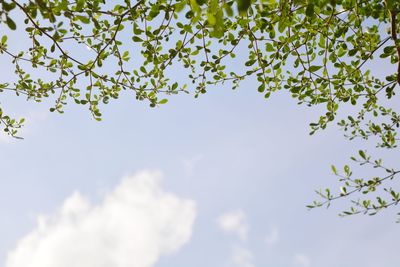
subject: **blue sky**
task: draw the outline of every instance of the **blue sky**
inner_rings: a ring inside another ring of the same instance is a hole
[[[191,94],[171,97],[168,104],[152,109],[145,104],[137,102],[132,94],[124,93],[119,100],[103,107],[103,122],[95,122],[85,108],[69,105],[63,115],[48,112],[51,101],[39,104],[2,94],[0,100],[9,112],[27,117],[27,123],[21,134],[26,138],[21,141],[1,137],[0,148],[1,171],[0,180],[0,210],[3,214],[0,223],[0,267],[40,266],[45,267],[63,266],[168,267],[199,266],[244,267],[309,267],[398,266],[397,244],[400,233],[394,209],[373,217],[361,216],[340,219],[337,214],[347,203],[337,202],[329,209],[307,210],[305,206],[317,197],[313,190],[328,186],[338,187],[328,167],[333,163],[340,165],[347,163],[349,157],[365,146],[362,142],[345,140],[334,124],[325,131],[309,137],[308,123],[318,118],[320,109],[300,106],[286,92],[278,92],[267,101],[257,92],[255,83],[249,79],[234,91],[224,87],[214,88],[196,100]],[[11,71],[4,61],[0,66],[3,75]],[[395,163],[397,154],[393,152],[388,159]],[[361,174],[369,173],[361,169]]]
[[[304,206],[315,198],[313,190],[334,183],[335,179],[329,175],[330,163],[342,163],[357,150],[359,143],[346,141],[334,127],[311,137],[308,133],[307,123],[316,116],[318,111],[297,106],[287,94],[280,93],[267,102],[253,90],[251,83],[234,92],[224,88],[215,89],[198,99],[187,96],[177,96],[163,107],[152,109],[126,95],[105,109],[105,121],[95,122],[86,111],[72,105],[64,115],[48,113],[46,104],[20,106],[28,119],[24,141],[2,142],[0,156],[2,163],[0,206],[4,218],[1,222],[0,256],[4,267],[21,265],[5,264],[8,253],[14,251],[23,238],[37,230],[38,215],[52,216],[61,221],[59,210],[76,191],[94,206],[102,207],[104,198],[110,195],[124,176],[133,176],[144,170],[161,172],[163,177],[159,185],[161,192],[168,192],[184,203],[188,201],[193,202],[193,221],[174,226],[178,230],[189,226],[191,234],[181,243],[173,254],[156,255],[156,262],[150,266],[288,266],[375,266],[379,263],[383,266],[397,266],[396,242],[399,231],[393,212],[387,212],[375,217],[338,218],[339,203],[328,210],[323,209],[308,211]],[[60,260],[69,253],[54,245]],[[126,239],[134,238],[136,234],[128,231]],[[82,237],[81,241],[90,244],[90,237]],[[136,261],[127,256],[134,267]],[[221,218],[225,218],[225,228]],[[151,216],[143,219],[151,220]]]

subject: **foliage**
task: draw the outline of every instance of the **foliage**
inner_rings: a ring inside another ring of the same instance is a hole
[[[398,38],[400,2],[393,0],[236,0],[147,0],[131,1],[79,0],[75,1],[61,0],[0,1],[0,17],[1,27],[19,31],[32,44],[24,51],[15,51],[8,46],[8,35],[1,36],[0,53],[10,59],[15,69],[15,80],[0,81],[0,92],[10,91],[34,101],[41,101],[46,98],[56,99],[51,111],[62,112],[69,101],[87,106],[95,119],[101,120],[100,106],[118,98],[122,91],[132,91],[137,100],[147,100],[152,107],[166,103],[168,95],[193,91],[196,97],[206,92],[214,85],[230,83],[235,90],[246,77],[258,80],[258,91],[267,99],[276,90],[288,90],[299,104],[324,106],[326,110],[317,121],[310,124],[312,135],[336,119],[340,107],[348,105],[355,107],[359,114],[339,120],[338,124],[345,131],[348,138],[376,139],[379,147],[392,149],[397,146],[400,117],[395,108],[395,94],[400,82],[400,42]],[[381,189],[388,193],[389,201],[381,196],[377,196],[377,205],[368,199],[354,200],[354,206],[344,215],[364,212],[372,214],[400,202],[399,193],[386,186],[386,182],[393,180],[399,172],[382,166],[381,160],[373,160],[360,150],[358,162],[384,171],[388,175],[369,179],[353,179],[349,166],[344,166],[344,174],[340,174],[333,168],[343,184],[338,195],[333,195],[329,189],[319,192],[323,202],[315,201],[310,207],[329,205],[333,200],[351,195],[362,195]],[[14,136],[24,122],[12,119],[0,109],[0,119],[5,131]],[[180,66],[187,75],[189,85],[181,84],[179,79],[174,79],[169,67],[173,64]],[[371,69],[372,64],[384,64],[395,67],[383,77]],[[45,72],[47,78],[35,77]],[[241,66],[239,71],[234,66]]]

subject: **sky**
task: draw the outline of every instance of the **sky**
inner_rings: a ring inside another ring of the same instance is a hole
[[[179,95],[170,98],[168,104],[156,108],[137,102],[132,94],[124,93],[120,99],[102,108],[104,116],[101,122],[95,121],[86,109],[72,105],[67,106],[65,114],[50,113],[51,102],[35,103],[8,96],[0,96],[1,104],[7,103],[9,112],[26,117],[27,123],[21,133],[25,140],[15,140],[2,136],[0,140],[0,213],[0,267],[54,267],[75,266],[98,267],[185,267],[215,266],[226,267],[353,267],[398,266],[398,241],[400,229],[396,222],[396,208],[375,216],[358,216],[341,218],[337,215],[349,202],[336,202],[328,209],[307,210],[306,206],[317,198],[313,190],[330,186],[339,187],[330,170],[330,164],[342,165],[363,146],[363,142],[346,140],[336,126],[332,125],[325,131],[309,136],[309,123],[320,117],[319,109],[300,106],[286,92],[278,92],[267,101],[257,92],[255,83],[249,79],[234,91],[226,87],[215,88],[196,99],[191,95]],[[396,162],[396,151],[386,155],[389,161]],[[11,70],[3,61],[0,66],[3,74]],[[361,174],[368,174],[368,170],[361,169]]]

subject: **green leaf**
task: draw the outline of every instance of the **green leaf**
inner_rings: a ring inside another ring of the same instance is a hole
[[[77,0],[76,3],[75,11],[82,11],[83,8],[85,3],[85,0]]]
[[[233,10],[231,6],[232,5],[226,4],[224,4],[224,9],[226,13],[228,16],[228,17],[232,17],[234,15]]]
[[[16,30],[16,25],[14,21],[8,16],[6,18],[6,23],[8,27],[12,30]]]
[[[4,44],[6,43],[8,38],[7,35],[3,35],[1,39],[1,43]]]
[[[12,2],[13,3],[8,3],[4,1],[1,1],[2,5],[2,9],[7,12],[8,12],[15,8],[16,6],[16,4]]]
[[[309,71],[311,72],[315,72],[321,69],[323,66],[319,66],[313,65],[314,66],[310,66]]]
[[[207,13],[207,18],[208,22],[210,25],[214,25],[216,24],[216,20],[215,16],[211,13]]]
[[[76,16],[76,18],[85,24],[89,24],[90,23],[90,19],[88,17],[84,16],[78,16],[80,15]]]
[[[335,166],[333,165],[331,165],[331,169],[334,174],[337,175],[337,170]]]
[[[251,0],[237,0],[237,4],[238,10],[240,14],[245,14],[249,8],[251,4]]]
[[[342,187],[344,186],[340,187],[341,195],[347,195],[347,192],[346,187]]]
[[[314,15],[314,4],[311,3],[307,5],[306,12],[305,12],[307,17],[313,17]]]
[[[268,42],[267,44],[266,42],[266,51],[269,52],[273,52],[274,50],[274,48],[272,44]]]
[[[196,0],[196,3],[200,6],[201,6],[206,3],[207,0]]]
[[[132,39],[134,42],[143,42],[143,41],[140,37],[136,36],[133,36]]]

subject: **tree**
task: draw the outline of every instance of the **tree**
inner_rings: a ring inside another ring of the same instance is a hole
[[[8,35],[1,36],[0,53],[15,67],[15,77],[7,81],[0,81],[0,92],[12,92],[35,102],[49,97],[55,99],[55,105],[50,110],[62,113],[65,105],[70,102],[86,106],[97,121],[101,119],[100,107],[119,97],[122,90],[132,91],[139,101],[148,101],[151,107],[167,103],[167,96],[183,92],[193,92],[197,97],[216,85],[230,83],[235,90],[243,79],[256,79],[259,85],[257,89],[266,99],[277,90],[288,90],[300,105],[325,106],[325,111],[316,122],[310,124],[312,134],[336,121],[350,139],[358,138],[375,140],[378,147],[389,149],[396,148],[398,140],[397,134],[400,123],[395,94],[400,84],[400,42],[398,38],[400,3],[395,0],[202,0],[142,0],[134,1],[76,0],[30,0],[25,2],[0,0],[0,20],[3,28],[16,31],[30,41],[25,51],[16,51],[8,45]],[[339,177],[340,191],[336,195],[328,189],[317,192],[323,199],[313,203],[310,208],[328,205],[335,199],[355,196],[351,208],[342,215],[363,213],[374,214],[400,202],[400,193],[391,187],[399,171],[384,166],[381,159],[373,159],[360,149],[358,157],[351,159],[363,165],[369,165],[385,173],[380,176],[355,180],[349,166],[345,165],[341,173],[332,165],[332,171]],[[25,120],[14,120],[0,109],[0,120],[5,132],[16,137]],[[172,79],[171,64],[178,64],[187,75],[187,83]],[[340,107],[353,105],[358,112],[343,119],[336,117]],[[371,64],[387,64],[393,67],[393,71],[383,76],[371,68]],[[46,78],[37,77],[37,69],[47,72]],[[237,54],[238,50],[246,51],[247,55]],[[367,197],[376,195],[375,201]],[[239,71],[234,66],[241,66]]]

